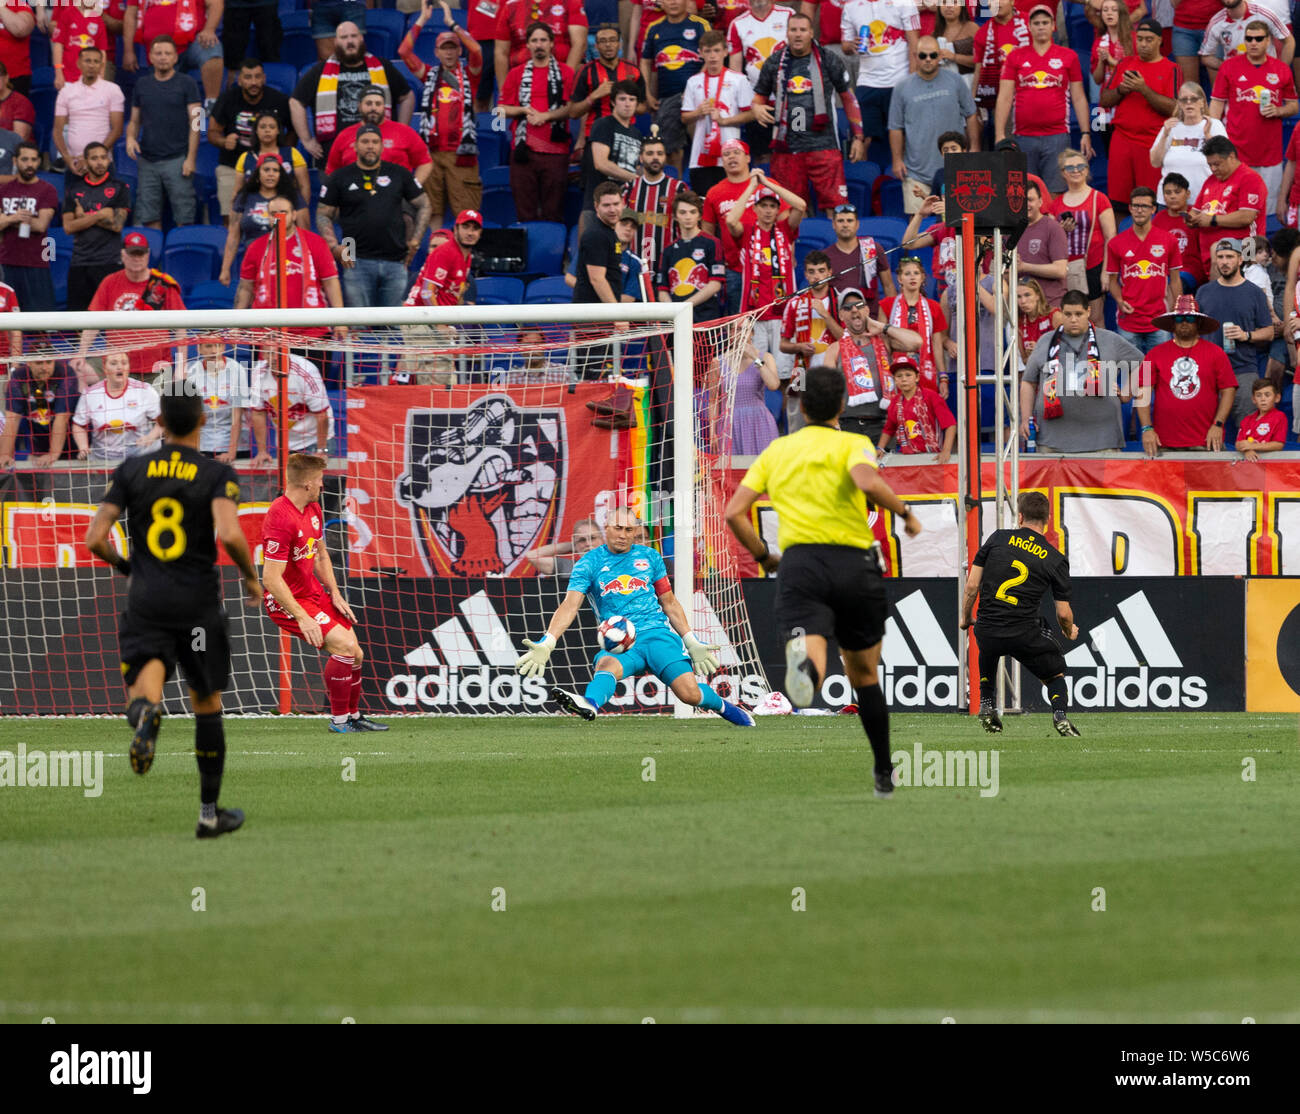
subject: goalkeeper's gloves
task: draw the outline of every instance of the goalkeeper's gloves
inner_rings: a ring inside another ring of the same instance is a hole
[[[716,672],[719,667],[719,661],[716,655],[720,648],[718,645],[706,645],[702,643],[692,633],[688,633],[683,636],[683,640],[691,660],[693,669],[697,673],[704,676],[708,676]]]
[[[525,677],[542,676],[550,656],[556,644],[556,639],[548,633],[536,643],[527,639],[523,639],[523,645],[528,647],[527,651],[516,660],[516,670]]]

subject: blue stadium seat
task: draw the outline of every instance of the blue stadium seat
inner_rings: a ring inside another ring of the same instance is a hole
[[[60,173],[42,171],[38,173],[37,177],[52,186],[56,191],[61,207],[63,200],[65,178],[64,174]],[[56,211],[56,220],[60,219]]]
[[[846,180],[850,182],[861,182],[869,187],[881,174],[881,169],[876,163],[866,161],[857,163],[845,161],[844,166]]]
[[[287,13],[281,10],[280,17],[281,26],[285,36],[295,32],[310,32],[312,15],[311,11],[292,11]]]
[[[299,68],[309,67],[317,62],[317,53],[315,43],[308,32],[300,31],[285,31],[280,48],[280,61]]]
[[[528,238],[527,260],[525,269],[527,273],[548,276],[561,273],[566,242],[567,230],[565,226],[556,222],[533,221],[520,223],[513,226],[524,228]]]
[[[510,171],[508,166],[498,166],[486,169],[481,168],[480,177],[484,189],[510,188]]]
[[[128,174],[138,179],[138,169],[136,160],[127,154],[125,144],[125,138],[118,140],[113,149],[113,164],[115,172],[120,176]]]
[[[179,282],[185,295],[197,284],[215,279],[221,268],[221,254],[206,245],[196,243],[166,248],[164,252],[162,270],[169,274]]]
[[[825,246],[804,241],[801,237],[794,245],[795,268],[797,277],[796,281],[799,286],[804,286],[803,269],[806,256],[812,251]]]
[[[436,37],[445,30],[439,13],[437,25],[431,20],[417,37],[413,45],[414,53],[428,65],[436,64]]]
[[[571,302],[573,292],[561,276],[548,276],[531,281],[526,288],[524,300],[525,304],[562,304]]]
[[[164,251],[165,241],[164,234],[159,230],[142,226],[125,226],[123,230],[123,236],[133,233],[139,233],[145,236],[150,245],[150,265],[156,268],[160,265]]]
[[[36,121],[34,131],[34,139],[43,152],[52,149],[51,137],[57,92],[51,87],[45,88],[34,88],[30,91],[29,98],[35,111]]]
[[[569,230],[566,247],[566,266],[571,270],[576,262],[578,250],[579,236],[579,225],[575,224]]]
[[[849,180],[846,184],[848,201],[854,205],[859,215],[865,215],[871,213],[871,188],[868,184],[858,181]]]
[[[567,227],[578,223],[583,209],[583,188],[575,184],[569,184],[566,193],[563,224]]]
[[[283,93],[287,96],[291,95],[297,80],[297,69],[292,65],[282,62],[267,62],[262,65],[266,74],[267,84]]]
[[[34,72],[37,68],[52,66],[52,54],[50,40],[47,35],[38,29],[35,29],[28,38],[30,54],[30,62]]]
[[[879,243],[894,247],[900,246],[907,227],[907,221],[898,217],[887,216],[873,217],[859,217],[859,235],[871,236]]]
[[[211,248],[220,254],[224,252],[227,235],[224,227],[208,225],[191,225],[172,229],[165,237],[164,251],[169,251],[174,248],[197,245]]]
[[[383,59],[395,58],[397,54],[397,47],[400,41],[400,36],[394,36],[390,31],[379,29],[371,29],[367,19],[367,29],[365,33],[366,49],[377,57]]]
[[[31,79],[31,88],[54,88],[55,69],[47,64],[38,66],[33,64]]]
[[[408,21],[406,13],[376,8],[366,11],[366,29],[365,34],[368,48],[374,52],[371,46],[371,35],[378,31],[386,32],[391,38],[394,44],[392,54],[396,56],[396,49],[405,33]]]
[[[800,242],[807,242],[810,248],[823,248],[834,242],[836,237],[831,221],[823,217],[807,217],[800,223],[797,237]]]
[[[477,281],[476,299],[478,304],[518,305],[523,303],[525,294],[525,285],[522,279],[501,275],[481,276]]]
[[[394,57],[389,59],[390,63],[407,82],[415,94],[417,108],[420,101],[420,92],[422,84],[415,76],[413,72],[402,59]]]
[[[235,292],[234,284],[227,286],[215,280],[195,284],[184,298],[188,309],[228,309],[233,307]]]
[[[902,183],[887,174],[879,192],[882,214],[887,217],[898,217],[904,213]]]
[[[482,197],[481,211],[485,220],[504,226],[514,224],[516,220],[515,204],[513,194],[509,188],[485,188]]]

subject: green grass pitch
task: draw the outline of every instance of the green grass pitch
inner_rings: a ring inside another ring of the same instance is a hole
[[[997,738],[962,716],[894,716],[894,747],[999,750],[998,795],[967,788],[903,787],[887,802],[872,799],[868,748],[855,718],[772,718],[745,732],[711,719],[688,723],[610,715],[590,726],[566,719],[394,719],[387,735],[331,736],[322,720],[229,719],[225,804],[247,810],[245,829],[215,841],[196,842],[197,784],[189,719],[165,722],[155,768],[143,779],[130,773],[124,721],[5,721],[2,748],[105,750],[105,789],[95,800],[75,788],[0,787],[0,1019],[10,1022],[150,1022],[655,1021],[1190,1021],[1300,1021],[1297,729],[1294,716],[1188,714],[1078,715],[1082,740],[1057,740],[1045,716],[1012,719]],[[343,780],[344,757],[356,758],[356,781]],[[1243,758],[1254,758],[1255,781],[1243,780]]]

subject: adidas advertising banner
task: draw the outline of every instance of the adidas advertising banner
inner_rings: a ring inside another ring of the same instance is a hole
[[[533,576],[536,572],[524,556],[528,550],[571,539],[575,523],[614,503],[614,492],[621,486],[642,487],[635,461],[645,459],[644,430],[595,428],[589,403],[605,399],[610,393],[607,383],[579,383],[573,394],[563,387],[409,386],[360,387],[348,391],[349,457],[348,490],[353,529],[349,571],[354,575],[398,572],[410,576]]]
[[[1300,575],[1300,460],[1148,460],[1134,453],[1111,456],[1064,459],[1021,455],[1021,491],[1039,490],[1048,496],[1052,509],[1051,540],[1069,556],[1072,576],[1117,577]],[[891,573],[903,577],[956,577],[956,554],[960,523],[956,465],[908,465],[904,456],[887,455],[882,472],[893,489],[913,506],[925,529],[914,541],[889,514],[880,515],[876,527]],[[777,549],[777,518],[770,505],[759,503],[755,511],[756,525],[771,548]],[[741,547],[732,547],[743,576],[759,575],[754,562]],[[986,535],[996,527],[992,497],[987,499],[983,519]],[[992,463],[984,463],[983,490],[993,492],[996,478]],[[743,467],[731,471],[731,490],[744,475]]]
[[[1280,579],[1253,579],[1246,583],[1246,710],[1252,712],[1300,712],[1300,579],[1284,578]]]
[[[1081,634],[1075,643],[1067,641],[1056,626],[1050,600],[1043,609],[1065,653],[1067,682],[1073,706],[1079,710],[1170,710],[1242,711],[1245,707],[1244,581],[1231,578],[1204,578],[1193,581],[1174,578],[1094,579],[1073,580],[1072,609]],[[967,706],[958,664],[957,582],[889,578],[885,583],[892,610],[884,638],[882,684],[888,705],[895,711],[960,711]],[[766,675],[779,688],[785,679],[782,644],[775,618],[776,582],[768,580],[746,582],[745,599]],[[854,700],[846,678],[837,671],[824,680],[819,705],[836,709]],[[1027,710],[1047,710],[1042,686],[1023,672],[1022,705]]]

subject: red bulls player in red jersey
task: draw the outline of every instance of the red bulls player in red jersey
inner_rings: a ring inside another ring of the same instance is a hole
[[[359,712],[363,653],[352,628],[357,619],[339,590],[331,562],[322,541],[323,515],[318,499],[323,482],[324,458],[296,453],[287,461],[287,491],[273,502],[263,523],[263,579],[266,612],[277,626],[330,653],[324,671],[331,712],[331,732],[388,731],[388,726],[368,719]]]

